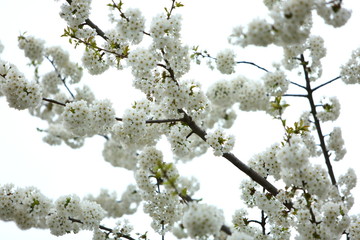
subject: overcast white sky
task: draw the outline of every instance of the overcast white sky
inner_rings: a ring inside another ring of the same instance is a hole
[[[122,194],[129,182],[133,182],[132,174],[125,170],[113,168],[103,160],[101,153],[104,139],[97,137],[87,140],[85,146],[79,150],[73,150],[65,146],[51,147],[42,142],[43,135],[36,131],[36,127],[45,128],[46,124],[30,116],[27,112],[8,109],[5,98],[0,98],[0,184],[11,182],[18,186],[36,185],[45,195],[55,199],[61,195],[75,193],[82,197],[88,193],[97,194],[101,188],[107,188]],[[32,70],[25,65],[28,61],[17,47],[17,36],[23,32],[46,40],[46,46],[61,45],[70,52],[74,52],[73,47],[68,44],[67,39],[58,37],[63,33],[65,22],[58,17],[59,3],[47,0],[20,0],[16,1],[0,0],[0,39],[5,48],[1,58],[17,65],[29,79],[33,77]],[[220,50],[227,47],[227,37],[235,25],[244,24],[257,16],[264,16],[265,8],[261,6],[262,0],[247,1],[243,0],[199,1],[183,0],[184,8],[177,11],[183,15],[183,41],[190,45],[199,45],[214,55]],[[239,208],[239,182],[246,177],[224,159],[207,154],[185,167],[180,167],[180,173],[187,175],[194,175],[200,179],[202,188],[198,196],[208,203],[214,204],[224,209],[229,223],[233,210]],[[333,164],[336,176],[346,171],[347,167],[354,167],[360,176],[359,157],[359,138],[360,134],[358,104],[360,99],[359,86],[344,86],[340,81],[320,91],[316,97],[328,94],[338,96],[342,105],[341,116],[337,122],[326,124],[325,129],[329,131],[335,126],[341,126],[348,154],[342,162]],[[346,28],[334,29],[320,22],[314,33],[323,35],[328,49],[328,56],[324,62],[323,82],[339,75],[338,67],[348,59],[352,50],[360,46],[360,36],[357,31],[360,20],[360,4],[355,0],[345,0],[345,5],[353,9],[353,15]],[[234,131],[237,136],[237,143],[234,153],[245,162],[254,154],[262,151],[273,143],[281,140],[283,134],[279,123],[261,113],[239,113],[237,127]],[[85,76],[82,81],[94,89],[96,95],[99,99],[112,98],[118,115],[133,101],[140,98],[131,87],[131,76],[127,73],[110,71],[99,77]],[[8,240],[25,239],[90,239],[91,234],[84,232],[77,236],[70,235],[59,238],[50,235],[48,230],[35,230],[21,231],[12,223],[0,222],[0,239]],[[267,49],[250,47],[246,49],[237,48],[237,59],[251,61],[270,69],[272,62],[281,60],[281,51],[275,48]],[[170,6],[171,0],[152,1],[144,0],[125,0],[125,7],[140,7],[148,18],[148,25],[152,16],[163,11],[163,6]],[[193,69],[187,77],[196,79],[206,85],[218,79],[231,78],[208,70],[204,65]],[[107,22],[106,1],[94,0],[92,20],[104,29],[110,28]],[[262,72],[250,66],[237,66],[237,74],[241,74],[258,79]],[[151,227],[147,223],[134,225],[136,231],[146,231]],[[80,59],[81,51],[75,51],[73,61]],[[360,199],[360,187],[356,187],[357,198]],[[360,207],[355,206],[356,212],[360,212]],[[167,151],[167,145],[162,146]]]

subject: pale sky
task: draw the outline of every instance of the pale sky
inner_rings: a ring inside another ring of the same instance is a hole
[[[0,102],[0,148],[1,154],[0,163],[0,184],[11,183],[21,187],[35,185],[47,196],[54,199],[62,195],[76,193],[81,197],[89,193],[97,195],[101,188],[107,188],[111,191],[117,191],[119,196],[130,182],[134,182],[132,174],[126,170],[114,168],[103,160],[101,155],[104,139],[100,137],[88,138],[84,147],[78,150],[73,150],[66,146],[52,147],[42,142],[43,134],[36,131],[37,127],[46,129],[46,123],[30,116],[27,112],[8,108],[5,98],[1,97]],[[59,3],[47,0],[20,0],[16,1],[0,0],[0,40],[5,48],[0,58],[15,64],[30,80],[33,75],[32,70],[26,66],[28,62],[21,50],[17,48],[17,36],[23,32],[44,39],[47,46],[60,45],[75,55],[71,58],[72,62],[81,58],[81,50],[74,50],[65,38],[60,38],[66,23],[58,16]],[[199,1],[183,0],[184,8],[178,10],[183,16],[183,42],[191,46],[197,45],[215,55],[219,50],[230,47],[227,43],[227,38],[234,26],[247,23],[254,18],[264,16],[266,8],[261,6],[261,0],[247,1],[243,0]],[[201,190],[197,195],[207,203],[216,205],[225,211],[227,224],[230,224],[232,212],[241,206],[239,186],[241,179],[248,178],[224,159],[214,157],[210,152],[186,166],[179,167],[180,174],[193,175],[200,179]],[[342,127],[343,136],[348,153],[343,161],[333,164],[336,177],[345,172],[348,167],[353,167],[360,177],[359,155],[360,155],[358,136],[360,136],[358,105],[360,99],[359,86],[346,86],[339,81],[316,93],[319,100],[322,95],[337,95],[342,106],[340,119],[333,123],[327,123],[323,128],[329,132],[335,126]],[[353,16],[344,28],[337,29],[324,25],[321,19],[313,34],[320,34],[324,37],[328,55],[323,62],[324,72],[319,84],[338,76],[339,72],[338,67],[347,61],[353,49],[360,47],[360,36],[357,31],[360,20],[360,4],[355,0],[344,0],[346,6],[353,9]],[[254,154],[262,151],[273,143],[281,141],[283,134],[280,123],[261,113],[247,113],[241,112],[238,116],[234,132],[237,136],[237,143],[234,152],[244,163]],[[99,77],[85,75],[82,81],[93,88],[98,99],[112,98],[118,117],[133,101],[141,98],[137,91],[131,89],[132,79],[128,72],[123,73],[112,70]],[[58,238],[49,234],[49,230],[19,230],[14,223],[0,222],[0,239],[8,240],[27,239],[47,240],[56,239],[91,239],[91,233],[83,232],[77,235],[69,235]],[[219,79],[232,79],[237,73],[253,78],[259,78],[263,73],[254,67],[242,65],[236,66],[236,74],[229,76],[220,75],[216,70],[212,72],[204,64],[193,68],[186,77],[196,79],[206,86]],[[251,61],[270,69],[273,62],[281,60],[282,54],[279,48],[273,47],[269,49],[250,47],[246,49],[236,48],[237,60]],[[151,16],[164,12],[163,7],[170,6],[171,0],[152,1],[142,0],[124,0],[124,7],[140,7],[150,24]],[[110,27],[107,23],[106,1],[94,0],[92,20],[105,30]],[[355,200],[354,212],[360,212],[360,185],[354,190]],[[134,224],[136,232],[150,230],[149,223]],[[162,143],[161,148],[168,152],[168,145]],[[296,107],[293,118],[301,114]],[[308,103],[303,100],[306,108]]]

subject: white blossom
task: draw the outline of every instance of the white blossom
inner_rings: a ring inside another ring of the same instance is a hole
[[[222,210],[210,205],[197,203],[190,203],[188,208],[184,213],[182,222],[190,237],[194,238],[197,237],[207,237],[213,235],[219,234],[220,229],[224,222],[224,218]]]

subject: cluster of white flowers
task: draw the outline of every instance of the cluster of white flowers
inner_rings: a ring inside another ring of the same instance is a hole
[[[140,140],[146,132],[146,124],[147,116],[145,112],[144,111],[140,111],[140,109],[127,109],[124,113],[122,122],[115,125],[116,128],[113,129],[115,133],[119,136],[121,136],[121,141],[125,143],[125,144],[129,144],[134,143]]]
[[[221,80],[217,81],[208,88],[207,92],[207,96],[211,102],[212,103],[219,106],[224,107],[229,107],[235,102],[233,101],[232,100],[232,94],[233,88],[232,90],[231,86],[227,80]]]
[[[57,199],[54,203],[43,195],[38,189],[32,187],[20,188],[15,189],[13,185],[2,185],[0,188],[0,219],[7,221],[15,221],[20,229],[28,229],[32,227],[43,228],[49,228],[52,234],[58,236],[71,232],[77,233],[80,229],[94,230],[93,229],[98,227],[100,222],[105,216],[105,212],[98,204],[86,200],[80,201],[79,197],[75,195],[63,196]]]
[[[248,224],[249,217],[246,209],[239,209],[234,212],[234,213],[232,217],[232,222],[235,227],[236,231],[233,233],[236,237],[240,231],[244,236],[244,240],[248,240],[249,239],[245,237],[247,236],[245,235],[252,236],[251,240],[256,239],[256,237],[260,238],[260,240],[263,236],[260,230],[256,227],[252,225]]]
[[[252,81],[242,76],[238,76],[230,81],[222,80],[216,82],[208,88],[207,95],[210,101],[214,104],[224,107],[231,107],[235,103],[240,103],[240,109],[244,111],[251,111],[266,110],[269,108],[270,96],[263,82],[259,81]]]
[[[175,14],[171,15],[169,19],[165,14],[159,14],[153,18],[151,23],[150,26],[150,32],[152,39],[153,37],[155,47],[159,49],[161,49],[180,37],[181,23],[181,15]]]
[[[97,75],[101,74],[106,71],[109,67],[109,66],[99,53],[93,50],[89,49],[87,49],[84,53],[82,58],[82,62],[84,66],[88,71],[89,73],[93,75]]]
[[[351,57],[346,64],[341,66],[341,70],[340,74],[342,79],[344,83],[349,84],[353,84],[360,83],[360,48],[357,49],[352,52],[352,53]]]
[[[49,126],[47,130],[46,131],[47,135],[42,140],[52,146],[57,145],[61,145],[62,141],[67,145],[72,148],[75,149],[82,147],[84,144],[85,139],[86,138],[77,136],[67,130],[62,123],[51,123],[53,124],[49,124]]]
[[[355,172],[353,168],[349,168],[347,172],[339,177],[338,180],[338,185],[343,195],[348,196],[350,195],[350,191],[354,188],[355,188],[357,181],[357,177]]]
[[[235,139],[233,135],[226,135],[223,130],[219,129],[217,129],[213,131],[208,133],[205,137],[206,137],[206,141],[209,145],[209,146],[213,148],[214,154],[216,156],[220,156],[224,153],[226,153],[230,152],[233,148],[235,143]]]
[[[324,122],[327,121],[334,121],[339,117],[340,113],[340,103],[337,97],[335,96],[331,97],[322,99],[321,102],[323,109],[322,111],[318,111],[316,115],[319,120]]]
[[[348,229],[349,231],[349,235],[350,239],[358,239],[360,235],[360,214],[352,216],[351,217],[351,221],[350,225]]]
[[[269,101],[270,96],[265,87],[263,82],[259,81],[252,81],[242,76],[239,76],[233,79],[232,79],[230,83],[233,90],[233,101],[240,103],[239,108],[243,111],[250,111],[267,110],[269,106]]]
[[[47,220],[48,227],[53,235],[60,236],[72,232],[77,233],[81,229],[88,230],[92,230],[97,229],[99,225],[101,220],[106,216],[106,212],[103,210],[99,204],[86,200],[81,201],[79,197],[75,195],[66,195],[68,196],[63,196],[57,199],[54,204],[54,209],[51,210]]]
[[[72,133],[77,136],[84,136],[86,135],[91,136],[95,134],[105,134],[109,132],[112,128],[115,123],[115,112],[113,109],[109,100],[95,101],[89,106],[85,100],[80,100],[72,102],[66,104],[64,111],[61,116],[62,116],[64,125],[66,129]]]
[[[91,8],[91,0],[72,0],[71,3],[65,3],[61,5],[61,8],[60,17],[64,19],[70,27],[74,28],[78,28],[80,24],[84,23],[84,22],[89,16]]]
[[[277,181],[281,178],[280,174],[281,166],[280,168],[280,163],[277,158],[276,155],[279,149],[280,149],[279,144],[273,144],[272,146],[268,148],[264,151],[258,154],[255,154],[248,162],[249,167],[250,167],[256,171],[256,172],[264,177],[266,177],[269,175],[273,176]]]
[[[341,6],[341,1],[334,1],[333,3],[329,3],[323,0],[315,0],[315,3],[317,14],[323,18],[326,23],[335,27],[340,27],[346,24],[349,19],[350,19],[352,11]]]
[[[226,74],[231,74],[235,72],[234,68],[236,64],[235,59],[235,53],[230,49],[225,49],[218,53],[216,57],[216,64],[217,68],[221,73]]]
[[[53,63],[56,68],[57,73],[64,78],[70,77],[70,83],[73,84],[77,83],[81,80],[82,74],[82,68],[77,65],[77,64],[70,61],[68,52],[64,51],[61,47],[57,46],[53,46],[55,47],[47,47],[45,50],[44,55]]]
[[[291,169],[290,171],[293,169],[300,169],[306,167],[308,164],[309,156],[309,152],[305,145],[304,144],[300,136],[296,135],[293,135],[290,140],[289,144],[286,144],[285,146],[278,150],[276,156],[281,164],[281,168]]]
[[[167,164],[163,162],[163,156],[160,151],[153,147],[148,147],[143,149],[143,152],[138,156],[139,160],[139,166],[135,173],[135,177],[137,184],[140,189],[140,193],[144,202],[144,212],[149,214],[153,220],[151,224],[152,228],[157,232],[161,234],[171,230],[175,222],[179,221],[183,212],[183,207],[180,203],[179,197],[173,187],[177,185],[176,180],[179,176],[176,167],[172,164]],[[159,176],[162,181],[169,182],[164,189],[160,187]]]
[[[223,211],[211,205],[193,202],[188,205],[188,209],[184,213],[182,220],[182,222],[189,236],[193,238],[203,238],[218,235],[220,231],[221,227],[224,223]]]
[[[32,63],[36,63],[38,64],[42,62],[43,61],[44,49],[44,41],[40,39],[38,39],[32,36],[25,37],[23,36],[19,36],[18,39],[18,46],[19,48],[24,50],[25,56],[29,58],[30,59]]]
[[[134,149],[128,146],[124,147],[121,143],[121,141],[117,141],[113,138],[112,138],[105,142],[103,151],[102,152],[105,161],[109,162],[112,166],[117,167],[121,167],[130,170],[135,170],[137,161],[137,153],[136,149]]]
[[[139,9],[135,9],[129,8],[124,13],[124,17],[117,21],[117,29],[120,35],[124,38],[128,39],[130,43],[136,44],[140,43],[142,41],[144,34],[143,32],[145,27],[145,19],[142,15],[140,10]]]
[[[266,73],[263,77],[265,87],[267,90],[267,92],[273,96],[280,96],[286,92],[288,90],[289,82],[286,78],[286,76],[284,72],[279,70],[278,71]]]
[[[47,198],[37,189],[33,187],[21,188],[14,188],[14,184],[7,184],[5,185],[0,185],[0,219],[4,221],[14,221],[20,229],[28,229],[32,227],[45,228],[46,226],[46,218],[52,205],[51,200]]]
[[[288,1],[279,1],[275,4],[271,4],[270,14],[269,14],[272,19],[272,23],[270,23],[264,19],[255,19],[250,22],[246,28],[241,26],[234,28],[232,35],[231,34],[228,41],[232,44],[244,47],[248,45],[267,46],[273,43],[281,46],[285,46],[288,44],[297,44],[301,43],[309,36],[311,28],[311,11],[313,8],[314,0],[292,0]]]
[[[142,48],[137,48],[130,52],[130,53],[127,60],[128,64],[128,65],[132,67],[132,73],[136,78],[143,79],[151,79],[151,70],[155,68],[157,64],[157,59],[156,54],[155,52],[148,49]],[[141,84],[146,86],[141,89],[145,92],[150,92],[151,87],[150,82],[147,84],[143,84],[145,83]]]
[[[119,218],[126,214],[131,214],[135,213],[142,199],[138,191],[134,185],[129,185],[126,190],[122,195],[121,198],[118,198],[117,194],[114,192],[110,194],[108,190],[102,189],[100,193],[97,197],[91,196],[93,195],[88,195],[85,199],[95,202],[101,205],[101,206],[107,213],[107,217]]]
[[[191,131],[187,126],[179,125],[175,125],[177,126],[172,126],[170,131],[167,135],[168,140],[171,145],[172,151],[176,160],[180,160],[184,162],[189,161],[195,157],[204,154],[208,148],[208,145],[200,138],[194,134],[188,136]]]
[[[291,70],[297,67],[303,67],[298,59],[299,55],[305,53],[309,54],[305,56],[307,64],[308,72],[310,80],[313,81],[320,78],[322,74],[322,67],[321,60],[326,54],[326,49],[324,46],[324,41],[322,37],[314,35],[310,35],[306,41],[299,44],[295,44],[288,46],[283,46],[284,52],[284,57],[282,61],[283,65],[287,70]]]
[[[232,33],[228,39],[229,43],[235,45],[239,45],[245,47],[252,44],[258,46],[266,46],[272,43],[274,39],[272,29],[272,25],[264,19],[260,19],[258,18],[251,21],[248,25],[246,29],[242,26],[238,26],[234,28]]]
[[[15,66],[11,64],[7,64],[0,59],[0,91],[2,96],[3,94],[6,98],[10,107],[20,110],[37,107],[40,103],[42,99],[42,93],[40,85],[35,82],[31,82],[27,81],[22,73]]]
[[[336,156],[334,160],[337,161],[342,160],[347,151],[346,150],[344,147],[344,141],[342,137],[342,135],[341,128],[337,127],[335,127],[332,132],[331,132],[327,142],[327,146],[328,150],[333,151],[335,152]]]

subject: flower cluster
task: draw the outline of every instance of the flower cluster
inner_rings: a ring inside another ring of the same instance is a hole
[[[126,147],[121,144],[121,141],[117,141],[113,138],[110,139],[104,143],[104,147],[102,153],[103,156],[105,161],[109,162],[112,166],[117,167],[121,167],[130,170],[135,170],[137,161],[137,153],[136,149],[126,146]]]
[[[19,48],[24,50],[25,56],[29,58],[30,59],[32,63],[37,64],[41,63],[43,61],[44,49],[44,41],[31,36],[25,38],[24,36],[19,36],[18,39],[18,46]]]
[[[150,25],[150,33],[152,38],[153,38],[156,48],[161,49],[163,48],[171,42],[179,38],[180,37],[181,23],[181,16],[177,14],[173,15],[169,18],[164,14],[160,14],[158,15],[152,19],[152,21]]]
[[[256,171],[256,172],[264,177],[268,177],[266,176],[271,175],[277,180],[281,178],[280,174],[281,166],[280,168],[280,163],[277,158],[276,155],[278,151],[280,148],[278,144],[275,144],[268,148],[264,151],[258,154],[255,154],[248,162],[249,167],[250,167]]]
[[[348,197],[350,195],[350,191],[354,188],[355,188],[357,181],[357,177],[353,168],[349,168],[347,172],[339,177],[338,182],[338,184],[341,190],[342,194]]]
[[[246,29],[242,26],[238,26],[234,28],[232,33],[228,39],[231,44],[235,45],[239,45],[245,47],[252,44],[258,46],[266,46],[272,43],[274,38],[272,31],[272,27],[270,23],[269,23],[264,19],[259,19],[259,18],[251,21],[248,25]]]
[[[337,127],[336,126],[330,134],[330,137],[328,138],[327,145],[328,150],[333,151],[335,152],[336,156],[334,160],[337,161],[342,160],[345,154],[346,154],[346,150],[344,147],[344,141],[342,137],[341,128]]]
[[[340,104],[338,98],[335,96],[334,96],[327,99],[325,98],[322,99],[321,102],[323,109],[322,111],[318,111],[316,116],[317,116],[319,120],[324,122],[327,121],[334,121],[339,117],[340,113]]]
[[[201,155],[205,153],[208,147],[204,141],[194,134],[190,136],[189,135],[191,131],[187,126],[180,125],[176,125],[171,128],[169,133],[167,134],[167,138],[171,146],[175,159],[185,162],[189,161],[195,157]]]
[[[75,195],[66,195],[68,196],[63,196],[57,199],[54,204],[54,209],[51,210],[47,220],[48,227],[53,235],[60,236],[65,234],[71,232],[77,233],[80,229],[88,230],[92,230],[97,229],[99,225],[101,220],[105,217],[106,213],[99,204],[86,200],[81,201],[79,197]]]
[[[139,167],[135,173],[135,178],[141,194],[142,198],[145,202],[144,207],[144,212],[149,214],[153,220],[151,225],[154,230],[159,233],[162,234],[172,229],[174,223],[180,220],[182,213],[182,205],[181,205],[177,195],[177,183],[178,173],[174,164],[167,164],[162,161],[163,157],[162,153],[153,147],[146,147],[139,156]],[[165,188],[163,189],[159,187],[163,184],[165,184]]]
[[[346,64],[341,66],[341,70],[340,74],[342,79],[344,83],[349,84],[353,84],[360,83],[360,48],[357,49],[352,52],[352,53],[351,57]]]
[[[235,60],[235,53],[230,49],[225,49],[217,54],[216,59],[216,64],[217,68],[221,73],[226,74],[231,74],[235,72],[234,67],[236,63]]]
[[[257,81],[252,81],[242,76],[238,76],[230,81],[222,80],[218,81],[211,85],[207,91],[207,95],[209,99],[213,104],[224,107],[231,107],[235,103],[240,103],[240,109],[244,111],[250,111],[267,110],[269,107],[270,98],[266,88],[263,82]]]
[[[274,72],[269,72],[265,74],[263,78],[265,87],[269,93],[270,94],[273,96],[280,96],[286,92],[288,90],[289,82],[286,78],[286,76],[284,72],[279,70]]]
[[[78,28],[80,24],[82,24],[89,16],[91,8],[90,3],[91,5],[91,1],[87,0],[72,0],[71,3],[66,3],[62,4],[61,8],[60,17],[64,19],[70,27],[74,28]]]
[[[349,10],[341,6],[341,1],[335,1],[332,3],[327,3],[326,1],[320,0],[316,0],[315,3],[317,14],[323,18],[326,23],[335,27],[340,27],[346,24],[349,19],[351,16],[351,10]]]
[[[128,39],[130,43],[136,44],[140,43],[142,40],[144,33],[143,33],[145,25],[145,19],[142,15],[140,10],[138,9],[134,9],[130,8],[125,11],[124,15],[121,19],[117,21],[117,29],[120,35],[125,38]]]
[[[42,94],[40,85],[35,82],[30,82],[26,80],[24,76],[15,66],[11,64],[7,64],[0,60],[0,91],[6,98],[10,107],[20,110],[37,107],[40,103],[42,99]]]
[[[13,184],[9,184],[5,185],[0,185],[0,219],[6,221],[14,221],[20,229],[28,229],[32,227],[37,227],[42,228],[46,227],[46,219],[52,205],[51,200],[47,198],[37,189],[33,187],[21,188],[15,188]]]
[[[109,67],[109,66],[99,53],[91,49],[87,49],[84,53],[82,58],[82,62],[84,66],[88,71],[91,75],[97,75],[101,74],[106,71]]]
[[[194,238],[199,237],[197,238],[202,238],[217,235],[219,234],[221,227],[224,223],[224,218],[222,210],[210,205],[206,204],[202,204],[193,202],[188,205],[188,208],[183,215],[182,222],[190,237]]]
[[[115,112],[111,106],[111,102],[107,100],[101,101],[94,101],[92,105],[88,106],[87,101],[82,100],[71,102],[66,104],[64,111],[62,114],[63,121],[65,128],[71,132],[75,135],[80,136],[84,136],[86,135],[91,136],[95,134],[104,134],[109,132],[112,128],[115,122]]]
[[[90,195],[87,196],[86,199],[97,203],[106,211],[106,215],[109,217],[119,218],[126,214],[131,214],[135,213],[142,199],[138,191],[134,185],[129,185],[126,190],[121,196],[120,200],[115,192],[109,194],[108,190],[102,189],[100,193],[97,197]]]
[[[216,131],[210,132],[206,135],[206,141],[209,145],[209,146],[213,148],[214,154],[216,156],[220,156],[224,153],[226,153],[230,152],[233,148],[235,143],[235,139],[233,135],[225,135],[224,131],[217,129]]]
[[[142,48],[137,48],[139,49],[134,49],[129,55],[128,60],[127,58],[128,65],[132,67],[132,72],[135,77],[142,79],[147,79],[151,78],[151,70],[155,68],[157,63],[157,60],[155,52]],[[143,87],[144,91],[145,92],[149,92],[152,86],[151,87],[150,83],[147,84],[141,84],[147,86],[148,88]]]
[[[42,195],[38,189],[32,187],[20,188],[15,189],[13,185],[0,185],[0,219],[7,221],[14,220],[21,229],[28,229],[32,227],[45,228],[49,228],[52,234],[58,236],[71,232],[77,233],[81,229],[92,230],[98,227],[100,222],[105,216],[105,211],[96,203],[85,200],[81,201],[78,196],[74,195],[63,196],[57,199],[54,203],[49,199]]]
[[[270,15],[273,23],[270,23],[263,19],[256,19],[251,21],[246,28],[241,26],[234,28],[233,32],[229,38],[229,42],[232,44],[244,47],[248,45],[267,46],[273,43],[281,46],[285,46],[289,44],[297,44],[301,43],[309,36],[311,28],[311,11],[314,4],[314,0],[291,0],[289,1],[279,1],[275,4],[271,4]]]
[[[44,56],[50,60],[54,66],[58,76],[62,76],[64,79],[69,77],[70,79],[69,83],[73,84],[77,83],[81,80],[82,74],[82,68],[80,67],[75,63],[70,61],[69,58],[69,54],[60,47],[59,46],[56,46],[52,47],[48,47],[45,49]]]
[[[311,81],[315,81],[315,80],[320,78],[322,74],[322,68],[321,59],[325,57],[326,53],[326,49],[324,46],[324,41],[322,37],[313,35],[310,35],[306,41],[299,44],[283,47],[284,51],[284,57],[282,61],[283,64],[287,70],[291,70],[297,67],[303,67],[301,62],[297,59],[299,55],[305,53],[309,54],[305,56],[306,58],[306,66],[308,69],[308,74]]]

